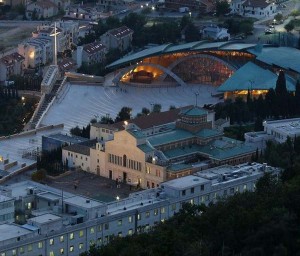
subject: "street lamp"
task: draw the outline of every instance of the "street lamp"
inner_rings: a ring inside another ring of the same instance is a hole
[[[155,7],[153,5],[151,9],[152,9],[153,12],[155,9]]]
[[[189,16],[191,19],[192,12],[189,12]]]

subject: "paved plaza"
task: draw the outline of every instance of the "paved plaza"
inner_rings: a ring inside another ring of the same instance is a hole
[[[127,106],[133,108],[132,116],[135,117],[137,113],[141,112],[142,108],[145,107],[151,109],[152,104],[161,104],[163,112],[168,110],[171,105],[178,107],[194,104],[196,103],[195,93],[198,93],[198,105],[203,107],[203,104],[213,104],[219,101],[219,98],[210,96],[217,93],[217,87],[205,85],[190,85],[183,87],[155,88],[149,88],[127,87],[125,91],[115,87],[107,87],[87,85],[70,84],[66,84],[49,110],[41,122],[42,125],[65,124],[64,128],[65,132],[69,132],[70,128],[77,126],[81,127],[87,125],[93,117],[100,118],[108,114],[114,119],[123,106]]]

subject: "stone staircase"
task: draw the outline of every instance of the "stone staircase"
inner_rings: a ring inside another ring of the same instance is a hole
[[[52,101],[54,97],[55,97],[57,92],[61,85],[62,86],[63,86],[62,82],[64,81],[62,80],[57,80],[52,89],[50,93],[46,94],[45,93],[43,100],[41,97],[42,103],[41,101],[38,107],[38,108],[34,114],[34,115],[31,121],[31,129],[35,129],[42,116],[47,109],[49,105]]]

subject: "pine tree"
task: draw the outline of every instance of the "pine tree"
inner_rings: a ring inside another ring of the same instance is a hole
[[[285,97],[287,94],[286,81],[284,72],[282,71],[280,71],[279,74],[276,84],[276,86],[275,91],[277,96],[282,97],[280,96]]]

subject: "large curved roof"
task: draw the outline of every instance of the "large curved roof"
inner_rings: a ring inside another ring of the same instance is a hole
[[[256,44],[237,43],[236,41],[216,42],[202,41],[193,42],[184,44],[177,45],[173,44],[166,44],[149,48],[133,54],[124,57],[108,65],[107,68],[113,68],[128,64],[133,62],[137,62],[147,57],[155,56],[165,54],[180,52],[186,51],[190,51],[211,50],[215,49],[216,50],[246,50],[250,48],[254,48]]]

